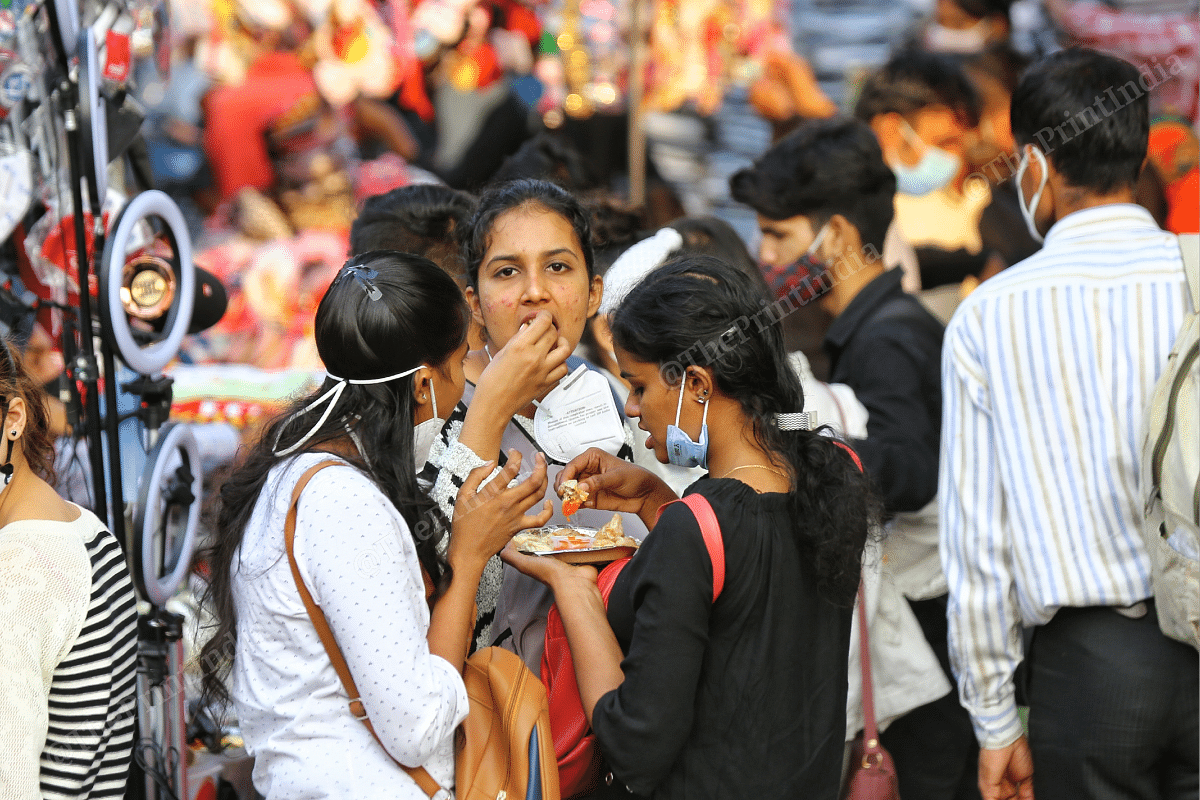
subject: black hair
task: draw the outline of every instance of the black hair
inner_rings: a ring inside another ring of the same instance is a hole
[[[1013,0],[953,0],[951,1],[965,13],[976,20],[994,16],[1001,16],[1007,21],[1010,15],[1010,10]]]
[[[854,111],[856,117],[867,122],[882,114],[897,113],[908,118],[924,109],[938,105],[948,107],[963,126],[974,127],[979,123],[980,109],[978,94],[958,63],[948,56],[913,49],[903,51],[895,55],[882,67],[867,78],[860,92]]]
[[[0,336],[0,410],[6,419],[10,399],[19,397],[24,400],[26,411],[26,423],[21,435],[22,450],[26,463],[33,473],[51,485],[55,483],[54,456],[54,438],[50,428],[50,417],[45,392],[36,384],[26,369],[16,346],[5,336]],[[11,440],[7,446],[11,457]],[[0,452],[0,459],[5,459],[5,454]]]
[[[705,215],[699,215],[679,218],[667,225],[681,234],[683,246],[677,251],[677,255],[706,255],[714,257],[733,267],[745,276],[764,300],[771,301],[771,291],[757,263],[739,234],[728,222],[717,217]]]
[[[894,214],[895,176],[886,164],[874,133],[865,122],[843,117],[807,121],[771,148],[750,167],[738,171],[730,180],[732,196],[768,219],[782,220],[801,215],[809,218],[816,230],[834,214],[841,214],[857,229],[863,245],[882,253],[883,243]]]
[[[595,273],[589,214],[575,197],[559,186],[548,181],[532,179],[518,179],[489,188],[481,195],[477,209],[468,226],[464,227],[461,243],[464,258],[466,262],[468,283],[477,289],[479,271],[483,257],[489,245],[493,226],[497,218],[508,211],[525,206],[542,208],[557,214],[570,223],[578,239],[585,261],[589,283]]]
[[[603,276],[624,251],[648,235],[644,208],[632,208],[606,191],[583,196],[581,201],[590,214],[591,231],[596,273]]]
[[[329,286],[316,311],[314,336],[319,354],[331,375],[350,380],[384,378],[423,364],[439,367],[465,342],[470,316],[462,291],[446,273],[429,259],[393,251],[372,251],[351,259]],[[305,443],[301,452],[334,451],[368,476],[397,508],[413,535],[419,560],[440,592],[449,581],[449,565],[436,549],[449,524],[418,482],[413,455],[413,375],[377,384],[346,384],[333,412]],[[231,663],[236,641],[237,618],[231,589],[237,556],[245,530],[272,468],[293,456],[276,456],[276,451],[298,442],[329,407],[325,402],[306,408],[337,384],[328,376],[322,386],[273,420],[237,464],[221,489],[213,542],[202,555],[211,572],[205,599],[217,622],[216,632],[201,652],[202,685],[205,698],[229,700],[223,679]]]
[[[1134,66],[1122,60],[1084,48],[1072,48],[1048,56],[1027,69],[1013,94],[1010,117],[1013,134],[1018,147],[1034,143],[1050,160],[1069,185],[1102,194],[1136,185],[1147,152],[1149,127],[1149,99],[1144,77]]]
[[[1030,60],[1006,43],[996,43],[981,52],[962,56],[958,59],[969,78],[976,82],[978,92],[977,76],[989,78],[994,81],[1010,96],[1014,92],[1020,77],[1029,64]],[[984,101],[983,92],[979,91],[982,106]]]
[[[573,144],[564,138],[542,131],[522,144],[514,154],[508,157],[492,177],[491,182],[497,184],[524,178],[530,178],[551,181],[572,192],[594,188],[597,184],[584,158]]]
[[[790,366],[780,331],[766,311],[767,305],[731,266],[709,256],[682,256],[665,263],[629,292],[610,319],[615,343],[638,360],[659,365],[663,378],[675,383],[691,365],[711,368],[718,391],[737,401],[753,426],[753,436],[764,449],[788,463],[793,478],[789,498],[798,544],[810,555],[821,593],[832,603],[851,605],[859,582],[863,549],[868,534],[878,517],[878,505],[867,478],[844,449],[818,431],[783,431],[774,421],[775,414],[801,411],[804,399],[799,379]]]
[[[423,256],[432,260],[454,277],[462,279],[464,268],[457,240],[457,233],[468,221],[475,210],[476,199],[468,193],[445,186],[433,184],[413,184],[367,198],[350,231],[350,256],[376,250],[393,250]]]

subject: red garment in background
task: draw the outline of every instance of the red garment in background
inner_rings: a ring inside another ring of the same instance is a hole
[[[277,52],[263,55],[251,66],[242,85],[219,87],[210,92],[205,101],[206,126],[204,144],[222,199],[229,199],[245,186],[266,191],[274,184],[274,178],[265,135],[272,122],[307,95],[318,93],[310,72],[293,53]]]

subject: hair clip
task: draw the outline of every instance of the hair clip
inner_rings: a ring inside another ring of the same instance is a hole
[[[375,301],[381,299],[382,293],[378,287],[371,281],[378,276],[377,271],[355,263],[350,263],[343,267],[343,275],[348,275],[354,278],[363,288],[370,300]]]

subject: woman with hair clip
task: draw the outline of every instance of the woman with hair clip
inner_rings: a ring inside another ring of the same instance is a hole
[[[464,228],[463,249],[468,272],[467,298],[474,318],[485,333],[485,347],[469,354],[463,366],[468,383],[461,405],[450,415],[439,442],[435,443],[424,476],[434,484],[433,495],[448,515],[468,472],[490,459],[505,464],[505,453],[513,448],[528,458],[544,454],[553,473],[592,445],[629,459],[632,455],[631,439],[605,377],[570,355],[580,342],[587,319],[595,313],[602,295],[602,279],[594,273],[589,215],[571,194],[547,181],[516,180],[485,191],[470,225]],[[546,616],[552,599],[543,586],[511,570],[504,574],[498,557],[487,567],[478,597],[477,645],[501,644],[517,653],[536,674],[540,670]],[[584,510],[570,519],[556,512],[553,522],[600,526],[612,517]],[[480,379],[484,371],[501,370],[511,379],[486,385]],[[624,525],[634,537],[642,533],[642,524],[632,514]]]
[[[476,492],[492,465],[472,472],[460,493],[451,541],[443,541],[449,525],[416,477],[440,425],[435,405],[453,406],[461,394],[469,312],[456,282],[428,259],[391,251],[372,251],[353,258],[343,267],[317,307],[314,342],[329,373],[322,387],[270,424],[222,488],[215,543],[207,555],[211,573],[208,599],[219,625],[201,655],[204,688],[209,697],[233,701],[249,751],[255,756],[254,784],[268,800],[308,798],[427,797],[402,766],[422,766],[442,788],[454,786],[454,732],[469,710],[461,673],[474,622],[473,602],[484,564],[519,529],[545,524],[551,511],[526,515],[546,491],[545,463],[538,460],[529,479],[510,486],[521,460],[513,456],[498,482]],[[333,460],[337,465],[315,473],[300,494],[295,520],[294,556],[300,576],[325,617],[356,685],[377,739],[349,709],[341,683],[300,596],[285,549],[285,526],[297,482],[314,466]]]
[[[658,798],[837,798],[846,722],[847,662],[851,617],[864,545],[876,511],[871,491],[851,452],[836,440],[802,428],[803,393],[763,301],[732,267],[707,256],[685,256],[659,267],[629,293],[611,318],[617,358],[631,391],[625,412],[650,434],[647,444],[661,461],[709,470],[684,493],[702,495],[718,519],[724,551],[723,589],[714,601],[715,570],[696,517],[673,493],[652,473],[592,449],[570,463],[559,476],[589,490],[588,506],[640,514],[652,532],[615,581],[606,613],[593,569],[520,554],[510,546],[502,554],[506,562],[551,586],[564,623],[584,708],[614,780],[636,795]]]
[[[64,500],[53,490],[53,446],[43,393],[28,375],[7,341],[0,337],[0,435],[2,439],[0,471],[0,740],[5,744],[0,759],[0,783],[4,797],[33,800],[41,797],[123,798],[132,751],[136,702],[137,616],[135,594],[122,549],[105,524],[89,511]]]

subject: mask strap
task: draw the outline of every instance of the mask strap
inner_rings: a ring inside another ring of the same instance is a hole
[[[1044,242],[1044,237],[1037,231],[1034,216],[1048,182],[1048,165],[1044,154],[1037,148],[1029,144],[1030,150],[1025,151],[1018,168],[1016,179],[1019,203],[1023,214],[1026,218],[1027,226],[1032,237],[1039,243]],[[1037,189],[1032,199],[1026,205],[1020,186],[1021,181],[1031,162],[1030,152],[1036,153],[1041,165],[1042,176]]]
[[[828,221],[819,231],[817,235],[804,254],[810,256],[814,254],[821,244],[828,228]]]
[[[279,439],[286,424],[281,427],[274,444],[273,454],[279,457],[287,456],[301,448],[327,421],[347,385],[368,385],[384,383],[413,374],[424,365],[420,364],[412,369],[383,378],[373,379],[344,379],[327,372],[327,377],[337,382],[334,386],[311,403],[291,416],[288,421],[309,412],[328,401],[327,407],[319,419],[299,441],[284,450],[278,450]]]
[[[902,134],[909,144],[914,146],[919,143],[925,147],[931,146],[921,138],[911,126],[907,119],[901,116],[902,128]]]
[[[437,405],[436,390],[432,377],[430,380],[430,387],[433,409],[433,418],[439,418]]]
[[[681,381],[679,389],[679,395],[677,405],[677,409],[675,422],[675,426],[678,427],[680,420],[683,396],[683,392],[685,387],[686,377],[686,373]]]
[[[707,416],[709,408],[709,404],[707,400],[702,400],[703,409],[702,420],[702,432],[707,423]]]

